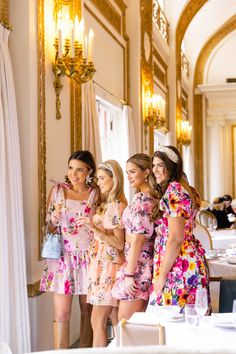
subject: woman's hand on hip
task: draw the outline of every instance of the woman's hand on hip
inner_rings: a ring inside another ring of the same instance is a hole
[[[124,282],[125,291],[128,295],[133,296],[136,294],[137,290],[138,289],[134,279],[133,277],[125,277]]]

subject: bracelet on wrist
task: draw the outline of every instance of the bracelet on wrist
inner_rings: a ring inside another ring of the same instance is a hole
[[[124,276],[128,278],[133,278],[134,277],[134,273],[125,272],[125,275]]]

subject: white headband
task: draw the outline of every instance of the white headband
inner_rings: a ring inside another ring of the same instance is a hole
[[[168,147],[163,145],[159,145],[158,150],[161,152],[165,153],[168,157],[169,159],[175,163],[177,163],[179,159],[178,155],[171,149]]]
[[[113,167],[109,164],[101,163],[100,165],[99,163],[98,169],[101,169],[99,168],[109,170],[112,174],[114,177],[114,171]]]

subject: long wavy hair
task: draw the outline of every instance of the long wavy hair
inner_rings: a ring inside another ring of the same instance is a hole
[[[194,187],[190,186],[188,182],[185,174],[183,171],[183,162],[182,157],[179,151],[176,147],[170,145],[165,147],[167,147],[170,149],[176,154],[178,158],[177,162],[172,161],[165,152],[161,151],[157,151],[154,153],[154,157],[158,157],[164,162],[168,177],[167,181],[161,185],[156,183],[156,189],[158,198],[158,202],[155,208],[158,209],[155,211],[159,219],[163,213],[159,208],[160,199],[162,198],[166,191],[168,187],[169,183],[175,181],[181,183],[181,184],[189,194],[195,209],[199,209],[200,205],[200,198],[198,193]]]
[[[149,185],[151,189],[151,194],[156,200],[158,197],[158,195],[155,188],[156,188],[156,184],[154,176],[152,170],[152,159],[149,155],[142,153],[137,153],[129,158],[126,162],[127,163],[129,162],[133,163],[143,171],[147,169],[151,170],[150,171],[147,177],[147,180]],[[152,221],[157,219],[157,213],[158,209],[155,204],[152,212],[151,219]],[[136,191],[137,193],[141,190],[137,189]]]

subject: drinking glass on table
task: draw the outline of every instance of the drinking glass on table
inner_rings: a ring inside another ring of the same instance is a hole
[[[199,322],[199,318],[194,304],[186,304],[185,307],[185,321],[190,327],[194,327],[198,326]]]
[[[200,320],[206,314],[208,307],[208,296],[207,289],[205,288],[198,288],[196,291],[195,303],[195,307],[196,311],[199,316]]]
[[[214,231],[216,230],[218,225],[217,224],[217,219],[212,219],[212,227]]]
[[[207,227],[208,231],[212,231],[213,229],[213,219],[212,218],[208,218],[207,225]]]

